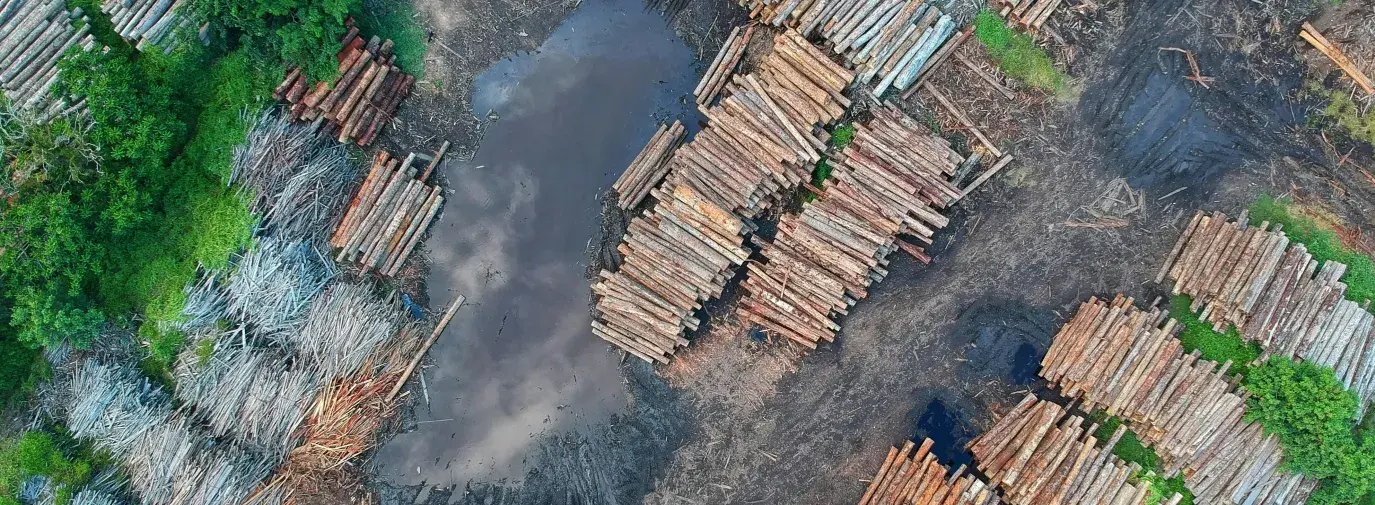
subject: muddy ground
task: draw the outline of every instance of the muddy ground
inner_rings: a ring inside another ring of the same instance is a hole
[[[756,341],[730,317],[729,298],[707,309],[717,320],[668,366],[656,369],[630,359],[620,366],[633,404],[630,412],[584,433],[552,435],[539,442],[540,461],[519,480],[445,483],[441,489],[377,483],[386,503],[839,503],[856,501],[889,447],[912,437],[931,436],[944,461],[968,462],[961,445],[1036,383],[1029,378],[1057,325],[1086,297],[1124,292],[1146,303],[1164,292],[1149,280],[1194,208],[1237,214],[1261,192],[1326,203],[1326,210],[1358,230],[1375,225],[1375,186],[1359,170],[1373,165],[1367,148],[1342,161],[1350,146],[1330,143],[1307,126],[1318,105],[1299,93],[1306,70],[1293,36],[1299,21],[1315,15],[1308,2],[1158,0],[1138,2],[1067,2],[1051,24],[1050,47],[1075,81],[1073,97],[1059,99],[1009,83],[1018,93],[1011,101],[968,86],[973,74],[953,64],[933,82],[948,92],[1017,162],[951,211],[952,222],[929,249],[934,261],[925,267],[905,256],[893,257],[892,274],[846,317],[837,343],[804,356],[785,344]],[[427,78],[456,83],[415,97],[403,114],[402,139],[444,135],[470,150],[480,135],[479,121],[454,112],[470,109],[463,82],[503,55],[536,44],[568,13],[568,4],[420,0],[420,14],[435,17],[436,40],[456,51],[432,48]],[[708,56],[739,11],[725,0],[697,0],[672,6],[675,26]],[[902,106],[917,115],[930,114],[954,136],[960,133],[943,111],[927,111],[920,93]],[[1182,54],[1161,47],[1189,49],[1198,60],[1208,87],[1184,78],[1191,72]],[[982,58],[976,43],[967,53]]]

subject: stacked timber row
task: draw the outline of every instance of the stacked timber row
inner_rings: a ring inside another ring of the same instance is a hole
[[[1175,335],[1177,323],[1156,307],[1144,312],[1134,307],[1132,299],[1118,295],[1111,303],[1094,298],[1083,304],[1075,316],[1061,328],[1042,362],[1041,375],[1059,388],[1066,397],[1082,400],[1085,411],[1103,410],[1130,422],[1143,443],[1154,447],[1168,475],[1182,471],[1187,484],[1200,504],[1282,504],[1303,502],[1318,482],[1279,470],[1283,455],[1276,435],[1266,435],[1260,425],[1243,420],[1247,392],[1237,387],[1238,377],[1229,380],[1225,375],[1232,362],[1222,364],[1198,359],[1198,352],[1185,356]]]
[[[805,205],[801,213],[782,217],[773,242],[754,237],[766,262],[751,262],[743,285],[747,295],[739,306],[743,319],[813,349],[823,340],[833,342],[839,327],[831,315],[842,315],[867,293],[867,286],[886,277],[887,254],[902,248],[925,263],[930,261],[921,248],[896,238],[905,233],[928,245],[936,231],[949,222],[939,211],[960,194],[949,182],[949,176],[962,160],[949,143],[895,109],[886,107],[873,110],[874,118],[868,125],[857,125],[853,143],[835,160],[832,175],[816,200]]]
[[[79,44],[84,50],[91,50],[97,44],[89,33],[90,22],[79,7],[68,12],[62,0],[11,0],[0,7],[0,87],[12,105],[19,109],[41,112],[45,117],[84,109],[84,99],[72,105],[63,100],[51,100],[49,92],[58,79],[57,62],[68,49]],[[80,19],[82,28],[73,28],[73,21]]]
[[[378,153],[367,176],[353,198],[330,239],[330,244],[339,249],[336,260],[340,262],[355,261],[366,271],[375,269],[380,275],[393,276],[400,270],[438,213],[443,202],[442,189],[437,185],[427,184],[427,180],[443,156],[447,142],[434,157],[422,157],[413,153],[402,161],[391,157],[385,150]],[[416,161],[425,162],[423,158],[429,158],[428,165],[421,169]]]
[[[350,17],[347,23],[348,31],[342,40],[343,48],[337,55],[339,76],[333,83],[322,81],[312,84],[301,68],[293,68],[274,91],[273,98],[290,104],[290,115],[293,120],[313,122],[316,127],[335,137],[342,143],[354,142],[362,146],[372,144],[381,129],[390,122],[401,100],[407,96],[414,81],[414,76],[402,73],[395,63],[392,39],[382,40],[377,36],[364,40]]]
[[[1142,469],[1135,463],[1127,464],[1111,452],[1125,432],[1126,427],[1120,427],[1102,447],[1097,447],[1096,424],[1084,428],[1085,418],[1067,413],[1060,405],[1038,399],[1034,394],[1028,394],[1019,404],[986,431],[968,444],[977,465],[993,484],[1000,487],[1005,501],[1013,505],[1071,504],[1090,505],[1143,505],[1149,493],[1149,483],[1143,480],[1134,484],[1129,481]],[[1184,497],[1176,494],[1159,502],[1175,505]]]
[[[710,105],[734,73],[741,60],[755,30],[755,25],[750,25],[742,30],[742,26],[734,28],[716,57],[699,83],[694,90],[697,105]]]
[[[116,32],[125,39],[135,44],[137,50],[144,51],[150,44],[164,48],[164,54],[170,53],[182,41],[177,37],[178,32],[187,32],[194,28],[194,23],[189,16],[183,16],[178,11],[184,4],[186,0],[107,0],[102,3],[101,10],[110,16]],[[199,28],[198,36],[203,44],[209,44],[208,22]]]
[[[999,501],[996,492],[978,477],[965,473],[966,468],[963,464],[949,478],[945,477],[948,470],[930,451],[934,441],[925,439],[916,452],[912,452],[915,444],[908,440],[901,449],[891,448],[878,473],[874,476],[858,505],[898,504],[903,505],[996,505]]]
[[[654,189],[657,205],[645,214],[632,220],[624,242],[617,248],[625,259],[616,273],[603,270],[593,287],[599,319],[592,322],[593,333],[645,361],[667,363],[677,348],[688,343],[682,336],[684,330],[696,330],[700,322],[694,315],[706,300],[720,296],[736,267],[748,257],[750,251],[742,244],[747,223],[735,215],[703,198],[689,186],[679,185],[664,190]]]
[[[1050,17],[1056,8],[1061,4],[1063,0],[996,0],[991,3],[993,8],[997,9],[1001,16],[1025,29],[1032,31],[1038,30]]]
[[[1369,299],[1362,304],[1345,299],[1346,284],[1340,281],[1348,266],[1331,260],[1319,265],[1303,244],[1291,242],[1276,225],[1272,229],[1267,222],[1251,226],[1245,213],[1233,222],[1218,212],[1210,216],[1197,212],[1181,236],[1157,276],[1158,282],[1168,279],[1174,282],[1173,293],[1193,296],[1193,310],[1202,310],[1201,317],[1219,328],[1235,324],[1243,338],[1259,342],[1267,355],[1306,360],[1333,369],[1343,384],[1360,398],[1359,415],[1363,416],[1370,402],[1375,399],[1375,318],[1369,311]]]
[[[678,120],[670,126],[662,125],[614,184],[612,188],[617,192],[620,209],[631,209],[638,205],[661,180],[667,175],[670,161],[674,152],[683,141],[686,135],[685,128]]]
[[[751,17],[775,26],[793,26],[804,37],[819,36],[825,39],[831,51],[841,56],[846,63],[856,71],[855,84],[867,84],[877,78],[873,93],[877,98],[890,86],[902,90],[910,86],[924,74],[939,64],[968,33],[963,33],[951,43],[955,22],[932,3],[915,0],[745,0],[741,3],[752,10]]]

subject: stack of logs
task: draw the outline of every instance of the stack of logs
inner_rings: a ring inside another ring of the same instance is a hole
[[[999,15],[1020,26],[1024,29],[1032,31],[1038,30],[1050,17],[1056,8],[1061,4],[1063,0],[996,0],[991,3],[993,8],[997,9]]]
[[[908,440],[901,449],[891,447],[887,457],[860,500],[859,505],[899,504],[908,505],[996,505],[999,501],[996,491],[974,475],[965,474],[966,467],[962,464],[951,477],[946,478],[947,468],[939,462],[931,451],[933,440],[925,439],[916,452],[912,453],[915,444]]]
[[[1042,362],[1041,374],[1067,397],[1082,400],[1085,410],[1101,410],[1130,422],[1143,443],[1154,447],[1168,475],[1183,471],[1185,482],[1200,504],[1227,503],[1279,504],[1302,502],[1317,484],[1301,474],[1288,474],[1278,469],[1283,456],[1276,435],[1266,435],[1259,424],[1244,421],[1245,401],[1250,394],[1236,387],[1240,377],[1229,379],[1224,375],[1232,362],[1221,365],[1198,358],[1198,352],[1186,356],[1174,334],[1178,328],[1175,321],[1155,307],[1145,312],[1134,307],[1133,300],[1119,295],[1110,303],[1094,298],[1081,305],[1079,311],[1060,329]]]
[[[1141,469],[1137,463],[1127,464],[1111,452],[1127,429],[1120,426],[1103,447],[1096,447],[1098,440],[1092,434],[1098,430],[1096,424],[1083,429],[1084,418],[1069,414],[1059,405],[1041,400],[1029,393],[1021,402],[986,431],[968,444],[977,465],[994,485],[1001,487],[1004,500],[1013,505],[1035,505],[1057,503],[1089,505],[1140,505],[1145,503],[1150,490],[1149,482],[1141,480],[1134,484],[1129,482]],[[1176,494],[1159,502],[1176,505],[1184,497]]]
[[[619,207],[624,210],[635,208],[667,174],[672,154],[683,141],[686,135],[685,128],[678,120],[670,126],[661,125],[646,145],[612,186],[618,196]]]
[[[412,153],[400,163],[384,150],[378,153],[367,176],[351,201],[329,241],[332,246],[340,249],[336,259],[341,262],[353,260],[358,262],[364,271],[375,269],[381,275],[394,276],[404,264],[437,214],[443,202],[442,190],[438,185],[428,185],[426,181],[442,158],[446,148],[441,148],[418,173],[417,161],[424,162],[424,157]]]
[[[751,25],[744,28],[737,26],[730,34],[716,57],[694,90],[697,105],[710,105],[732,75],[739,64],[755,30],[755,26]]]
[[[105,0],[102,4],[101,10],[109,15],[115,30],[121,37],[136,44],[136,50],[143,51],[150,45],[163,46],[164,54],[168,54],[175,49],[181,41],[176,34],[191,29],[194,25],[191,17],[180,15],[179,10],[184,4],[186,0]],[[205,23],[199,28],[198,35],[202,44],[209,44],[209,24]]]
[[[774,241],[754,238],[767,262],[751,262],[743,285],[747,294],[739,306],[742,319],[813,349],[822,340],[833,341],[839,326],[830,316],[846,314],[849,307],[866,295],[868,285],[885,277],[888,253],[902,248],[923,262],[930,262],[922,249],[896,238],[905,233],[929,245],[936,230],[945,226],[949,220],[937,212],[960,194],[947,180],[962,158],[950,148],[949,143],[895,109],[885,107],[872,110],[875,118],[867,125],[857,125],[853,142],[836,161],[824,190],[817,189],[820,198],[805,205],[801,213],[782,217]]]
[[[329,135],[336,136],[341,143],[354,142],[362,146],[371,144],[380,130],[391,120],[401,100],[406,97],[414,81],[414,76],[402,73],[395,63],[392,39],[382,41],[377,35],[368,40],[363,39],[350,17],[347,22],[348,30],[342,41],[343,49],[337,54],[339,77],[332,83],[321,81],[312,85],[301,68],[292,68],[273,94],[274,98],[291,104],[290,115],[293,120],[313,122],[317,128],[323,127]]]
[[[617,248],[625,259],[616,273],[603,270],[593,288],[599,319],[592,321],[593,333],[645,361],[667,363],[677,347],[688,344],[681,336],[685,329],[695,330],[700,323],[693,315],[706,300],[720,296],[736,267],[749,256],[742,237],[747,225],[743,220],[700,196],[688,186],[681,185],[653,191],[658,204],[645,214],[632,220],[624,242]]]
[[[0,86],[14,108],[40,112],[45,117],[84,109],[84,99],[73,105],[60,100],[49,101],[49,93],[58,76],[57,62],[67,50],[78,44],[85,50],[90,50],[97,44],[89,33],[90,21],[79,8],[67,11],[63,0],[10,0],[0,11]],[[82,28],[73,28],[73,20],[81,19]]]
[[[825,39],[833,52],[842,56],[846,63],[856,70],[856,83],[868,83],[875,78],[881,79],[872,92],[879,97],[890,86],[905,89],[940,62],[955,44],[949,44],[955,27],[953,20],[931,3],[914,0],[745,0],[744,5],[751,9],[751,16],[773,26],[792,25],[805,37],[819,35]]]
[[[1277,226],[1271,228],[1268,222],[1250,226],[1245,212],[1234,222],[1219,213],[1208,216],[1198,211],[1180,237],[1157,276],[1157,282],[1168,279],[1174,282],[1173,293],[1193,296],[1193,310],[1202,309],[1201,318],[1214,323],[1216,329],[1235,324],[1244,339],[1258,341],[1267,355],[1302,359],[1333,369],[1342,383],[1360,398],[1359,412],[1362,416],[1375,394],[1375,317],[1368,312],[1370,301],[1360,304],[1344,298],[1347,285],[1339,280],[1346,271],[1346,265],[1328,260],[1320,266],[1303,244],[1291,242]]]

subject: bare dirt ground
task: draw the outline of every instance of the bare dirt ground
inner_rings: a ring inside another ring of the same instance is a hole
[[[1010,82],[1017,95],[1010,101],[972,85],[978,79],[953,61],[933,83],[947,90],[968,90],[948,95],[1018,161],[952,210],[952,222],[930,249],[934,262],[924,267],[907,257],[894,257],[891,273],[845,320],[837,343],[804,356],[785,344],[754,341],[730,316],[730,299],[709,307],[714,324],[670,365],[656,370],[635,361],[621,365],[635,408],[594,434],[544,440],[545,462],[519,482],[476,483],[436,492],[382,487],[387,503],[840,503],[856,501],[889,446],[920,435],[937,439],[937,454],[947,461],[967,461],[961,445],[1032,384],[1027,378],[1058,324],[1086,297],[1124,292],[1146,303],[1163,292],[1149,281],[1189,215],[1199,208],[1236,214],[1263,192],[1314,203],[1359,234],[1375,224],[1375,180],[1367,180],[1362,167],[1374,167],[1368,148],[1332,143],[1307,125],[1319,106],[1299,92],[1307,68],[1300,56],[1311,49],[1294,42],[1299,21],[1315,18],[1317,6],[1293,0],[1260,5],[1249,0],[1123,2],[1070,0],[1058,12],[1047,37],[1057,60],[1076,81],[1077,99],[1060,100]],[[507,51],[536,45],[569,7],[461,1],[419,0],[421,13],[438,12],[436,39],[459,53],[432,63],[426,77],[447,83],[413,98],[402,116],[402,139],[444,134],[459,146],[476,146],[479,120],[464,119],[468,96],[463,83]],[[709,57],[739,15],[726,0],[666,3],[685,38]],[[952,137],[962,133],[945,111],[925,109],[926,97],[900,104],[912,114],[933,116]],[[1209,87],[1184,78],[1191,72],[1182,54],[1161,47],[1185,48],[1195,53]],[[982,49],[971,38],[964,53],[983,62]]]

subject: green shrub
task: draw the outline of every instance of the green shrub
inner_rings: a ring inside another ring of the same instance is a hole
[[[1054,66],[1053,60],[1044,50],[1037,46],[1030,36],[1013,30],[994,12],[985,9],[975,17],[975,35],[986,47],[990,56],[1005,73],[1030,85],[1044,89],[1053,93],[1059,93],[1066,90],[1066,78]]]
[[[1267,221],[1283,224],[1283,230],[1292,241],[1303,243],[1313,258],[1319,261],[1334,261],[1346,264],[1347,269],[1341,280],[1347,284],[1346,299],[1361,303],[1375,298],[1375,264],[1369,256],[1347,248],[1334,231],[1323,227],[1312,219],[1290,211],[1291,202],[1262,195],[1250,208],[1250,221],[1255,222]]]
[[[1271,358],[1262,366],[1255,368],[1244,383],[1252,395],[1247,404],[1246,420],[1261,423],[1266,432],[1279,435],[1285,456],[1283,464],[1285,468],[1321,480],[1321,484],[1307,503],[1321,505],[1353,503],[1371,491],[1375,483],[1375,437],[1364,437],[1358,441],[1353,431],[1358,399],[1354,394],[1344,388],[1330,369],[1309,363],[1298,363],[1284,358]]]
[[[1363,113],[1361,108],[1345,91],[1335,90],[1323,90],[1330,103],[1324,110],[1322,114],[1344,128],[1352,138],[1375,145],[1375,115],[1369,112]]]
[[[208,22],[221,39],[232,45],[237,42],[259,59],[266,60],[279,59],[291,65],[302,66],[313,80],[329,80],[338,73],[335,55],[340,49],[339,41],[345,31],[343,23],[347,14],[360,10],[361,0],[190,0],[185,9],[199,21]]]
[[[0,408],[10,407],[30,394],[36,389],[38,382],[48,374],[48,367],[41,351],[35,346],[25,345],[4,331],[0,336]]]
[[[852,142],[856,129],[854,123],[846,123],[841,125],[836,126],[831,133],[830,144],[838,151],[843,150]]]
[[[15,499],[23,481],[34,476],[48,477],[55,498],[54,502],[59,505],[69,503],[75,492],[91,478],[94,466],[90,459],[79,457],[73,458],[69,457],[52,434],[42,431],[27,431],[16,440],[9,441],[0,451],[0,494]]]
[[[393,52],[396,56],[396,63],[403,71],[414,75],[416,79],[422,78],[424,71],[424,57],[427,46],[427,35],[421,25],[416,22],[413,4],[409,1],[393,0],[374,8],[370,6],[354,13],[354,17],[361,33],[378,35],[391,38],[394,44]]]
[[[1220,365],[1231,359],[1233,365],[1229,368],[1228,375],[1240,374],[1246,377],[1249,373],[1250,365],[1261,355],[1261,349],[1256,342],[1243,340],[1234,326],[1229,325],[1225,333],[1219,333],[1212,330],[1212,324],[1200,320],[1194,312],[1190,310],[1191,298],[1186,295],[1177,295],[1171,298],[1169,307],[1170,313],[1184,328],[1179,336],[1184,352],[1189,353],[1199,349],[1202,359],[1214,361]]]
[[[1137,463],[1142,469],[1134,478],[1150,483],[1150,493],[1147,497],[1147,503],[1151,505],[1165,502],[1176,493],[1182,494],[1181,505],[1193,505],[1193,493],[1186,487],[1181,474],[1169,479],[1164,479],[1159,457],[1152,449],[1144,445],[1134,431],[1128,429],[1114,447],[1113,454],[1128,463]],[[1090,414],[1089,418],[1100,425],[1093,435],[1102,443],[1106,443],[1122,424],[1121,418],[1107,415],[1103,410]]]

